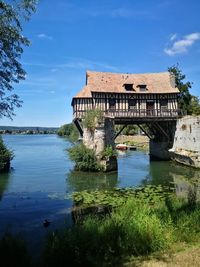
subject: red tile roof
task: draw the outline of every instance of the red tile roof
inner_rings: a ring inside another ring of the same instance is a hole
[[[121,93],[179,93],[179,89],[175,87],[175,81],[174,77],[171,73],[167,72],[157,73],[133,74],[113,73],[105,72],[101,72],[87,71],[86,75],[87,79],[86,86],[84,86],[82,90],[74,97],[77,98],[85,98],[92,97],[92,92],[102,92]],[[125,84],[133,84],[133,91],[126,91],[124,85]],[[147,85],[147,91],[141,92],[140,91],[139,85]]]

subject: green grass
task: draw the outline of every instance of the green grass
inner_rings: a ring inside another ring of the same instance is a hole
[[[163,251],[169,251],[177,245],[183,243],[187,245],[191,245],[200,242],[200,204],[178,199],[172,194],[165,194],[160,198],[162,194],[162,188],[146,187],[139,190],[118,190],[110,191],[110,202],[113,203],[107,211],[107,212],[100,216],[90,214],[83,219],[81,223],[73,225],[72,227],[64,230],[53,232],[47,238],[39,266],[41,267],[88,266],[100,267],[108,266],[123,266],[127,261],[133,257],[147,257],[156,253],[162,255]],[[104,190],[102,195],[92,192],[85,192],[81,195],[74,194],[78,208],[86,208],[94,206],[101,207],[107,204],[104,202],[108,200],[108,194],[106,195]],[[17,259],[18,255],[26,255],[23,244],[19,246],[11,240],[11,245],[8,246],[9,242],[1,241],[0,251],[5,259]],[[122,199],[124,194],[124,201],[118,202],[113,198]],[[152,193],[156,196],[152,202]]]
[[[86,217],[82,224],[76,225],[69,229],[50,236],[47,242],[44,257],[45,266],[64,266],[68,263],[71,266],[122,266],[127,259],[136,256],[146,256],[156,252],[161,252],[169,249],[177,243],[183,242],[187,244],[191,244],[200,241],[200,208],[199,204],[191,204],[186,201],[177,199],[172,195],[166,195],[163,199],[157,202],[142,201],[142,198],[137,196],[128,197],[127,201],[121,203],[118,207],[114,206],[107,215],[101,216],[90,216]],[[95,201],[87,197],[87,201],[92,203]]]

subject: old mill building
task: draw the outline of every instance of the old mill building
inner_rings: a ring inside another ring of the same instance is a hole
[[[175,87],[175,79],[172,73],[168,72],[139,74],[130,74],[116,73],[102,72],[86,71],[86,83],[82,90],[73,98],[72,102],[74,119],[82,120],[87,110],[94,109],[101,109],[105,116],[113,117],[116,124],[120,124],[127,123],[131,120],[146,120],[154,118],[165,120],[177,119],[179,115],[178,102],[179,89]]]

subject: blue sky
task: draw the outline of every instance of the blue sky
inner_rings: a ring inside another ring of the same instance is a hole
[[[189,81],[193,82],[191,93],[200,96],[199,88],[200,84],[200,0],[194,0],[119,0],[41,0],[36,12],[28,23],[24,24],[24,33],[31,41],[31,46],[25,49],[21,62],[27,72],[26,80],[15,86],[15,91],[24,102],[22,107],[16,110],[16,115],[12,121],[3,118],[0,125],[35,126],[59,126],[72,120],[71,98],[81,89],[85,82],[85,70],[133,73],[158,72],[166,71],[168,67],[178,63]]]

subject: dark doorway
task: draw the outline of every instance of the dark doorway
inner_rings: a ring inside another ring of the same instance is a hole
[[[152,100],[150,103],[150,101],[146,103],[147,115],[148,116],[154,116],[154,103]]]

